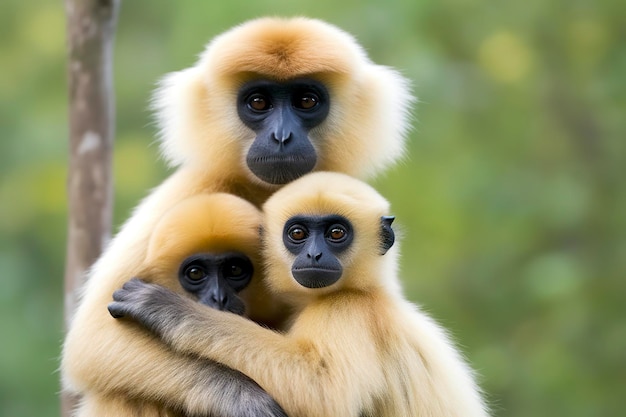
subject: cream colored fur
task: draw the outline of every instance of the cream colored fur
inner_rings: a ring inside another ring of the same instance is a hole
[[[235,104],[238,86],[247,79],[265,77],[281,80],[306,76],[319,79],[327,84],[331,99],[330,113],[326,121],[310,133],[318,153],[317,170],[339,171],[364,178],[373,176],[398,159],[403,152],[409,106],[411,99],[406,80],[393,70],[373,64],[350,35],[324,22],[302,18],[288,19],[266,18],[248,22],[214,38],[194,67],[166,76],[154,97],[164,157],[177,169],[168,179],[152,191],[134,211],[89,273],[78,308],[65,340],[61,367],[64,389],[84,395],[82,417],[100,416],[91,402],[105,404],[100,398],[115,396],[156,402],[205,413],[211,409],[211,397],[204,392],[197,362],[172,352],[152,337],[132,326],[115,321],[106,311],[112,293],[130,278],[137,275],[145,258],[150,236],[160,218],[181,200],[202,193],[223,192],[235,194],[259,206],[277,189],[255,178],[245,164],[245,155],[254,135],[238,118]],[[272,323],[282,318],[282,312],[267,309],[267,303],[250,301],[247,307],[253,320]],[[258,293],[249,299],[262,300],[263,293]]]
[[[371,187],[350,177],[334,173],[312,173],[292,182],[273,195],[264,206],[266,281],[277,297],[285,298],[296,311],[292,325],[285,334],[264,328],[242,317],[210,309],[196,303],[189,303],[184,325],[167,328],[164,338],[175,350],[216,360],[241,371],[253,378],[279,402],[290,416],[325,417],[331,416],[352,417],[368,416],[385,417],[487,417],[486,408],[472,373],[442,328],[423,312],[403,297],[396,272],[397,249],[393,248],[384,255],[380,255],[380,218],[389,214],[389,204]],[[302,287],[293,279],[291,268],[295,255],[286,250],[282,239],[284,223],[294,215],[324,216],[334,214],[344,216],[352,223],[354,236],[353,247],[339,256],[344,271],[340,280],[328,288],[312,289]]]
[[[194,401],[202,400],[205,387],[197,386],[196,378],[200,377],[205,362],[171,354],[159,341],[137,328],[110,322],[110,317],[99,313],[92,318],[87,331],[95,330],[92,335],[95,339],[86,343],[92,354],[111,365],[108,371],[117,377],[102,393],[88,390],[80,408],[80,414],[87,416],[175,416],[173,408],[184,408],[193,409],[193,404],[184,404],[185,398],[198,397]],[[191,196],[165,212],[153,228],[143,259],[136,258],[133,276],[137,276],[166,287],[180,294],[191,297],[180,285],[177,278],[179,266],[186,257],[199,253],[216,253],[236,251],[247,255],[252,261],[255,271],[262,271],[259,262],[259,233],[261,225],[261,215],[259,210],[249,202],[231,194],[215,193]],[[252,281],[239,295],[255,310],[251,312],[262,317],[279,315],[277,310],[282,305],[273,301],[262,282],[260,273],[255,273]],[[100,302],[108,304],[111,300],[111,293],[125,282],[127,277],[116,277],[117,284],[112,282],[92,294],[102,295]],[[118,344],[115,350],[109,350],[112,344],[99,345],[107,330],[110,337],[129,338],[134,344],[128,345]],[[158,387],[159,391],[151,395],[143,392],[150,386]],[[260,301],[252,303],[250,297],[259,297]],[[123,386],[122,395],[117,391]]]

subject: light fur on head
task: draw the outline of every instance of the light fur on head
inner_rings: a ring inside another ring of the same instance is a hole
[[[372,177],[403,155],[405,137],[409,123],[409,108],[413,100],[407,80],[391,68],[374,64],[351,35],[334,26],[318,20],[299,17],[295,18],[261,18],[241,24],[213,39],[193,67],[166,76],[155,93],[153,102],[160,131],[162,154],[171,165],[191,164],[208,166],[221,172],[250,173],[245,163],[245,156],[255,134],[239,120],[236,107],[237,90],[243,82],[256,78],[266,78],[281,81],[303,77],[311,77],[324,83],[330,92],[331,104],[328,119],[309,133],[318,154],[318,163],[315,170],[333,170],[364,178]]]
[[[340,289],[354,289],[361,290],[372,287],[383,287],[394,293],[400,289],[396,279],[397,251],[395,245],[384,255],[380,255],[381,235],[381,216],[390,215],[390,203],[372,187],[365,183],[347,175],[329,172],[318,172],[306,175],[288,184],[275,193],[263,206],[265,221],[263,237],[264,245],[263,253],[269,285],[277,292],[293,296],[315,296]],[[295,256],[286,249],[283,240],[283,228],[288,219],[298,215],[313,216],[340,215],[349,220],[353,228],[354,238],[351,248],[340,257],[344,272],[342,278],[335,284],[324,289],[307,289],[298,284],[291,276],[291,266]]]
[[[167,212],[155,227],[149,242],[145,265],[154,272],[169,275],[175,275],[181,262],[191,255],[202,253],[217,253],[231,251],[237,251],[250,257],[252,262],[258,267],[259,235],[262,220],[260,211],[246,200],[230,194],[222,193],[195,195],[179,203]]]

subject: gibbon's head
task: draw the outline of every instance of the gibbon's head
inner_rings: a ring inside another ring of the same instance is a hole
[[[396,259],[395,251],[387,252],[394,244],[394,233],[390,226],[394,218],[389,216],[389,203],[369,185],[346,175],[337,173],[320,172],[307,175],[285,186],[268,199],[263,208],[265,223],[263,234],[264,250],[263,254],[266,265],[266,279],[272,289],[278,293],[296,296],[315,296],[343,289],[357,289],[362,290],[373,287],[395,288],[397,284],[395,271]]]
[[[181,293],[185,292],[195,295],[200,302],[221,310],[227,310],[237,314],[243,314],[245,307],[243,301],[236,295],[252,281],[255,271],[259,271],[260,231],[262,219],[260,211],[244,199],[225,193],[197,195],[184,200],[169,210],[157,224],[150,238],[145,262],[146,276],[142,278],[151,280]]]
[[[352,36],[332,25],[318,20],[300,18],[262,18],[239,25],[213,39],[193,67],[166,76],[153,99],[161,132],[163,154],[172,165],[194,164],[229,178],[243,177],[258,184],[273,187],[287,183],[313,170],[341,172],[363,178],[372,176],[397,160],[403,154],[405,134],[408,128],[408,113],[412,98],[407,80],[394,70],[372,63],[362,48]]]

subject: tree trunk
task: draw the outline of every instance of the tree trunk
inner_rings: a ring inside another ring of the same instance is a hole
[[[76,303],[76,289],[82,285],[88,269],[99,256],[110,237],[111,230],[113,189],[112,172],[112,157],[114,126],[114,98],[112,78],[112,50],[119,0],[65,0],[67,24],[69,109],[70,150],[68,184],[69,211],[65,281],[65,302],[64,315],[65,329],[69,327]],[[62,416],[69,416],[77,400],[63,393],[61,400]]]

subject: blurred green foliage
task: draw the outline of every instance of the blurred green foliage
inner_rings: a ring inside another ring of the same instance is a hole
[[[263,15],[305,15],[327,19],[357,36],[376,62],[394,66],[414,81],[414,91],[420,99],[407,159],[374,184],[391,200],[404,234],[402,270],[407,294],[451,330],[479,375],[496,416],[619,416],[626,407],[626,186],[626,3],[620,0],[528,1],[440,0],[319,1],[302,3],[285,0],[212,2],[188,0],[166,2],[122,1],[115,51],[115,85],[117,97],[117,134],[115,154],[115,222],[118,226],[128,215],[132,206],[167,174],[156,149],[147,101],[157,79],[165,73],[191,65],[207,40],[240,21]],[[62,293],[66,226],[67,124],[64,9],[61,2],[49,0],[4,0],[0,9],[0,202],[0,335],[0,416],[58,416],[58,359],[62,337]]]

